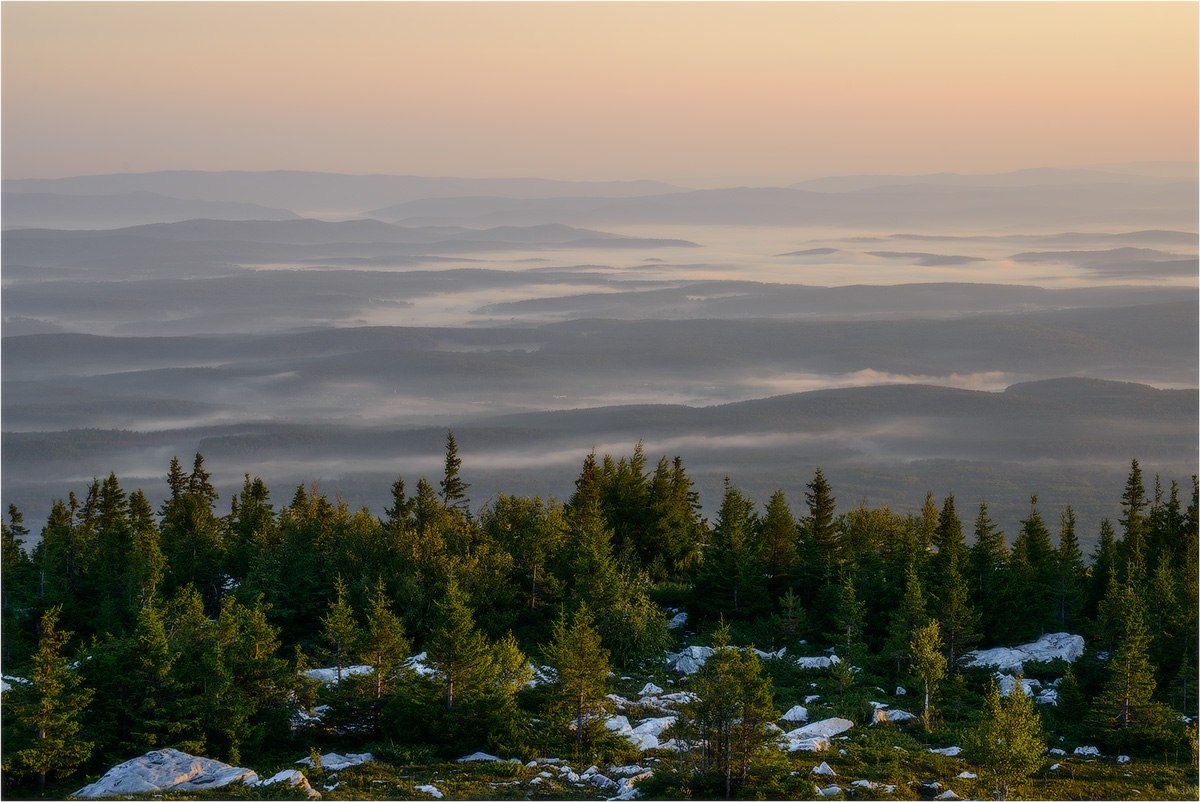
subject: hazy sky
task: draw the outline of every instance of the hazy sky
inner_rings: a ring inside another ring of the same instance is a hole
[[[697,186],[738,183],[784,183],[819,175],[868,172],[999,171],[1024,167],[1152,160],[1194,160],[1197,153],[1197,3],[457,3],[5,3],[2,9],[3,175],[14,178],[168,169],[301,169],[408,174],[613,179],[654,178]]]

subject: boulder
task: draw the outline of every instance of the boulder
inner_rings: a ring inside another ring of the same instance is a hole
[[[1078,659],[1083,653],[1085,642],[1082,636],[1066,633],[1052,633],[1041,636],[1037,641],[1013,647],[999,647],[991,649],[971,651],[962,657],[962,661],[965,666],[985,666],[1012,673],[1022,673],[1025,662],[1044,662],[1056,659],[1061,659],[1069,663]]]
[[[348,753],[344,755],[332,752],[321,755],[320,760],[321,768],[326,771],[336,771],[370,761],[374,761],[374,756],[370,753]],[[306,766],[313,767],[312,757],[307,757],[295,762]]]
[[[1101,754],[1099,749],[1094,746],[1079,746],[1074,749],[1074,754],[1079,756],[1088,757],[1099,757]]]
[[[789,739],[824,738],[828,739],[840,735],[853,727],[854,723],[847,719],[834,717],[811,723],[799,728],[789,731],[786,735]]]
[[[782,715],[779,720],[793,722],[807,722],[808,718],[808,712],[806,708],[800,705],[795,705]]]
[[[321,799],[321,794],[312,788],[306,776],[298,770],[288,770],[284,769],[266,780],[259,781],[256,785],[263,786],[286,783],[290,786],[304,791],[308,799]]]
[[[664,689],[651,682],[647,682],[639,692],[638,697],[657,696],[664,694]]]
[[[444,795],[436,786],[430,784],[415,786],[414,790],[420,793],[428,794],[429,795],[436,799],[442,799]]]
[[[812,769],[812,774],[827,776],[836,776],[836,772],[829,766],[827,762],[822,761],[820,764]]]
[[[113,767],[97,781],[78,790],[73,795],[84,798],[127,797],[137,794],[149,794],[167,792],[190,792],[222,788],[236,782],[257,783],[258,777],[254,771],[168,748],[149,752]]]
[[[935,754],[939,754],[950,757],[955,757],[959,756],[962,750],[960,746],[949,746],[951,747],[939,748],[936,749],[932,748],[927,751]]]

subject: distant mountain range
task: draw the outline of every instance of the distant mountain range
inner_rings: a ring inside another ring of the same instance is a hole
[[[596,182],[516,178],[469,178],[338,174],[295,171],[239,172],[178,171],[3,181],[5,227],[104,228],[195,218],[277,220],[297,216],[336,219],[367,217],[410,225],[466,225],[471,227],[557,223],[576,225],[633,224],[740,224],[880,226],[1002,227],[1044,225],[1099,225],[1194,226],[1197,215],[1196,165],[1078,169],[1041,168],[983,175],[945,173],[911,176],[869,175],[817,178],[782,187],[740,187],[694,190],[654,181]]]

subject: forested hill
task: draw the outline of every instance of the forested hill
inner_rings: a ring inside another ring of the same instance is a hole
[[[188,469],[173,459],[166,474],[171,495],[158,511],[113,475],[56,504],[32,554],[19,547],[28,534],[13,506],[3,530],[3,665],[7,680],[4,748],[7,784],[92,773],[151,748],[171,746],[237,762],[320,745],[449,757],[482,747],[506,753],[616,759],[631,747],[604,724],[609,665],[632,678],[661,676],[667,651],[683,643],[755,644],[767,661],[745,652],[742,680],[753,685],[760,710],[739,777],[729,766],[658,771],[655,782],[711,794],[724,771],[725,792],[772,783],[770,712],[810,696],[804,661],[781,655],[837,655],[819,681],[835,710],[853,718],[876,686],[922,688],[921,730],[927,743],[963,738],[986,722],[988,671],[968,669],[961,658],[971,649],[1021,643],[1049,632],[1082,633],[1088,646],[1076,662],[1043,667],[1056,690],[1055,704],[1040,706],[1049,734],[1135,754],[1177,754],[1187,741],[1179,715],[1197,715],[1197,541],[1200,486],[1146,481],[1133,461],[1115,522],[1104,521],[1095,551],[1083,554],[1072,510],[1042,511],[1034,495],[1020,529],[1006,536],[992,523],[986,504],[967,510],[951,495],[905,511],[840,504],[820,469],[803,485],[757,506],[729,478],[716,516],[706,521],[682,459],[664,456],[652,466],[640,444],[629,457],[587,456],[567,502],[505,494],[473,512],[454,435],[449,434],[441,480],[397,481],[381,518],[300,485],[285,502],[249,474],[235,498],[219,500],[200,454]],[[700,672],[690,682],[678,727],[692,726],[713,676]],[[354,663],[368,679],[320,687],[311,668],[323,664],[338,674]],[[530,660],[544,681],[531,687]]]

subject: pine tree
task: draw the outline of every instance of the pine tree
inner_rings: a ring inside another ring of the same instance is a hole
[[[1108,664],[1108,676],[1092,707],[1089,723],[1110,744],[1118,749],[1156,743],[1162,739],[1168,716],[1162,705],[1153,700],[1156,685],[1154,668],[1149,659],[1149,636],[1147,632],[1143,606],[1136,590],[1129,581],[1118,583],[1114,577],[1101,608],[1103,618],[1113,633],[1113,651]]]
[[[1069,505],[1062,514],[1062,518],[1056,564],[1056,580],[1054,592],[1058,628],[1063,631],[1074,631],[1084,602],[1085,589],[1084,585],[1086,572],[1080,547],[1075,531],[1076,519],[1072,509]]]
[[[997,530],[989,516],[986,502],[981,502],[974,526],[975,543],[970,547],[969,558],[970,587],[972,604],[979,612],[982,631],[989,642],[994,642],[1001,616],[1005,614],[1004,593],[1007,588],[1006,576],[1009,557],[1003,534]]]
[[[771,496],[760,524],[759,540],[762,551],[762,560],[769,586],[776,592],[791,578],[799,559],[797,547],[798,534],[796,523],[782,490],[776,490]]]
[[[400,619],[391,609],[391,604],[381,579],[376,585],[369,603],[364,643],[360,651],[360,657],[371,669],[371,713],[373,730],[377,735],[380,731],[380,718],[385,698],[391,693],[407,672],[406,661],[411,645]]]
[[[864,635],[866,623],[866,604],[857,597],[852,574],[847,571],[843,576],[834,620],[837,627],[832,638],[838,647],[847,669],[853,666],[861,669],[866,656],[866,645],[864,641]]]
[[[1005,634],[1014,639],[1032,638],[1048,630],[1055,620],[1053,591],[1057,572],[1057,558],[1047,530],[1037,506],[1037,495],[1032,495],[1029,516],[1021,522],[1021,530],[1014,541],[1010,566],[1010,574],[1015,598],[1010,600],[1020,607],[1021,614],[1016,616],[1016,609],[1010,610],[1008,627]]]
[[[763,676],[761,661],[751,648],[730,648],[728,626],[722,621],[713,638],[714,652],[690,680],[693,699],[683,705],[672,731],[676,737],[697,748],[700,772],[719,778],[726,800],[745,783],[748,771],[757,755],[770,748],[774,735],[767,727],[779,716],[773,701],[770,680]]]
[[[911,671],[923,686],[922,722],[927,732],[932,729],[933,715],[933,702],[936,697],[938,685],[946,674],[947,661],[944,655],[940,626],[938,620],[932,620],[915,630],[910,641],[910,649]]]
[[[478,697],[496,679],[496,669],[492,647],[476,627],[473,615],[466,598],[455,580],[451,579],[447,585],[444,598],[438,602],[435,623],[427,649],[429,664],[438,671],[438,681],[443,687],[446,710],[453,710],[456,704]]]
[[[897,675],[901,674],[904,667],[909,664],[911,655],[910,643],[914,632],[928,622],[926,598],[915,565],[910,561],[906,571],[903,597],[900,604],[892,613],[884,649],[885,656],[894,661]]]
[[[41,618],[41,635],[28,685],[19,685],[9,692],[6,714],[17,721],[23,733],[17,744],[6,744],[6,751],[12,756],[7,769],[21,775],[37,775],[39,791],[44,789],[48,775],[68,776],[90,757],[94,743],[83,738],[81,719],[94,694],[92,689],[80,687],[79,676],[68,667],[63,651],[72,634],[57,629],[61,608],[53,607],[46,611]]]
[[[756,540],[758,525],[752,502],[726,478],[724,495],[714,528],[693,588],[693,596],[696,608],[712,616],[725,615],[747,618],[761,611],[768,602],[760,547]]]
[[[998,684],[993,679],[986,694],[984,708],[977,727],[967,739],[968,754],[977,767],[981,782],[990,789],[998,800],[1005,800],[1043,766],[1046,743],[1040,717],[1031,699],[1018,689],[1006,697],[1001,697]],[[1022,675],[1017,678],[1017,689],[1021,687]]]
[[[444,476],[440,483],[440,496],[445,507],[466,511],[469,503],[466,496],[466,491],[470,486],[460,478],[461,460],[458,455],[456,442],[452,431],[448,431],[446,439],[446,450]]]
[[[1121,575],[1129,578],[1138,586],[1145,579],[1147,570],[1147,519],[1146,512],[1149,505],[1145,491],[1140,466],[1135,458],[1131,463],[1130,471],[1122,497],[1122,517],[1118,520],[1124,531],[1121,547],[1124,571]]]
[[[339,573],[335,582],[335,599],[329,603],[329,612],[321,618],[323,640],[327,645],[337,671],[337,681],[340,686],[343,679],[343,672],[355,659],[362,637],[361,631],[348,598],[344,581]]]
[[[836,501],[832,494],[832,488],[820,468],[816,468],[813,479],[806,485],[805,497],[809,513],[801,521],[802,548],[801,556],[805,577],[804,585],[818,592],[825,586],[836,581],[841,558],[841,553],[835,517]]]
[[[555,695],[552,704],[552,713],[573,723],[575,734],[575,747],[577,755],[582,755],[584,743],[592,740],[603,726],[600,718],[607,708],[606,696],[610,671],[609,652],[602,647],[600,634],[595,627],[595,619],[586,604],[581,604],[569,620],[564,610],[554,624],[550,642],[544,646],[543,657],[556,672]]]
[[[969,591],[964,577],[959,569],[958,558],[952,554],[946,569],[946,577],[941,596],[938,601],[938,617],[942,624],[950,673],[957,673],[957,659],[980,639],[979,614],[969,602]]]

